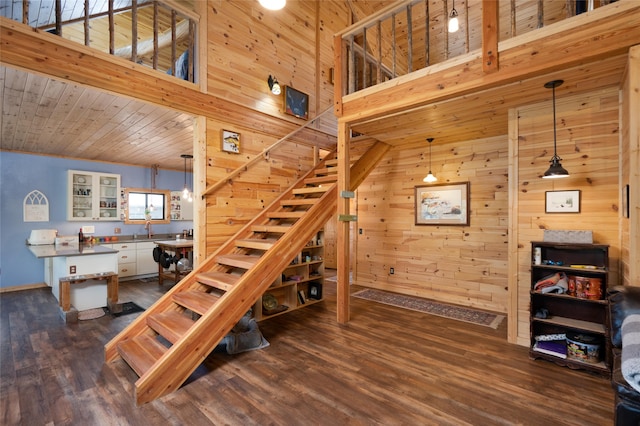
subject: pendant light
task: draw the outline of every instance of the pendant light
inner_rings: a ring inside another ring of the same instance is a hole
[[[454,33],[458,31],[459,27],[458,13],[457,12],[455,8],[455,0],[453,0],[452,5],[452,9],[449,15],[448,26],[448,32],[450,33]]]
[[[282,9],[285,5],[286,4],[286,0],[259,0],[260,5],[269,10],[278,10]]]
[[[181,156],[184,160],[184,188],[182,194],[182,199],[187,200],[192,203],[192,197],[191,193],[188,188],[187,183],[187,159],[192,159],[193,157],[192,155],[186,154],[182,154]]]
[[[567,170],[563,168],[560,162],[562,159],[557,154],[556,129],[556,111],[555,88],[563,84],[563,80],[554,80],[549,82],[545,83],[544,87],[548,89],[552,89],[553,97],[553,122],[554,150],[554,154],[550,161],[551,164],[548,170],[544,173],[543,178],[564,178],[570,176]]]
[[[434,138],[426,138],[429,143],[429,170],[428,175],[422,180],[427,183],[432,183],[437,181],[437,178],[432,174],[431,167],[431,143],[433,142]]]

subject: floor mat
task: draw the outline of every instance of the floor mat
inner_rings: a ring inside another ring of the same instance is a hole
[[[91,309],[80,311],[78,313],[78,320],[82,321],[85,320],[90,320],[99,318],[105,315],[105,311],[103,309],[99,308],[94,308],[96,309]]]
[[[118,312],[111,313],[107,307],[103,308],[105,312],[106,312],[115,317],[119,317],[125,315],[141,312],[146,310],[133,302],[123,302],[122,305],[122,311]]]
[[[364,289],[353,294],[354,297],[421,312],[475,324],[497,329],[505,317],[501,315],[469,308],[456,306],[437,302],[417,297],[382,291],[374,289]]]

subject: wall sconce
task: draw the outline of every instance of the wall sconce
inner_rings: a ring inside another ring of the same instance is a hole
[[[276,78],[271,75],[269,75],[268,82],[269,87],[273,95],[280,95],[281,93],[281,87]]]
[[[458,31],[459,29],[459,25],[458,14],[455,8],[455,0],[453,0],[452,6],[453,6],[451,11],[449,15],[448,26],[448,32],[450,33],[454,33]]]
[[[427,183],[432,183],[437,181],[437,177],[436,177],[432,174],[431,167],[431,143],[433,142],[434,138],[426,138],[429,143],[429,170],[428,175],[422,180]]]
[[[545,83],[544,87],[548,89],[552,89],[553,93],[553,125],[554,147],[554,154],[550,161],[551,164],[548,170],[544,173],[543,178],[564,178],[570,176],[567,170],[563,168],[560,162],[561,158],[557,156],[556,128],[556,111],[555,88],[563,84],[563,80],[554,80],[549,82]]]
[[[259,0],[260,5],[269,10],[279,10],[283,8],[286,4],[286,0]]]
[[[189,190],[187,184],[187,159],[192,159],[194,155],[184,154],[180,155],[182,156],[180,157],[184,159],[184,188],[182,194],[182,198],[183,200],[187,200],[192,203],[192,194]]]

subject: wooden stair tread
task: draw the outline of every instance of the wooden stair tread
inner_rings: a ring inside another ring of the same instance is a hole
[[[203,272],[196,275],[196,279],[199,283],[207,285],[211,287],[226,291],[230,290],[237,282],[241,277],[240,275],[235,275],[217,271],[210,271],[206,272]]]
[[[329,186],[314,186],[310,187],[295,188],[292,192],[294,195],[298,195],[317,194],[326,192],[331,187]]]
[[[251,256],[240,254],[224,254],[216,257],[215,261],[220,264],[235,267],[246,269],[250,269],[259,261],[260,257],[258,256]]]
[[[271,219],[284,219],[299,218],[303,217],[306,212],[307,211],[279,211],[275,212],[269,212],[267,213],[267,217]]]
[[[317,203],[318,199],[314,198],[291,198],[293,199],[281,200],[280,205],[284,207],[287,206],[293,206],[312,205],[316,203]]]
[[[243,248],[247,248],[261,250],[266,250],[270,249],[277,240],[278,239],[268,238],[266,239],[239,239],[235,241],[236,247]]]
[[[205,313],[212,306],[219,300],[219,296],[213,294],[195,290],[189,290],[191,291],[178,292],[173,295],[173,300],[177,303],[186,308],[201,315]]]
[[[141,376],[152,367],[155,362],[162,357],[168,348],[162,344],[154,337],[147,335],[142,335],[120,342],[117,346],[118,353],[136,373],[139,376]]]
[[[332,183],[337,181],[337,175],[333,174],[332,175],[320,176],[318,176],[310,178],[305,179],[304,182],[306,184],[315,184],[328,183]]]
[[[177,311],[168,311],[155,314],[152,314],[147,317],[147,324],[159,334],[170,342],[174,343],[187,333],[189,329],[195,322],[195,321]]]
[[[291,226],[287,225],[255,225],[257,226],[252,226],[251,229],[253,232],[266,233],[285,233],[291,229]]]

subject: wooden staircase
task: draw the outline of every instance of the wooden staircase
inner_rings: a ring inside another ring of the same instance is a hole
[[[105,346],[105,362],[111,362],[121,357],[140,376],[135,384],[135,401],[140,405],[177,390],[281,273],[295,256],[335,213],[337,204],[336,161],[334,152],[315,167],[182,280]],[[350,182],[353,190],[391,147],[378,142],[350,168],[356,177]]]
[[[184,278],[105,346],[105,360],[109,362],[121,357],[140,376],[135,385],[136,404],[143,404],[178,389],[280,274],[295,256],[335,212],[337,196],[335,168],[330,167],[323,161],[202,263],[199,267]]]

